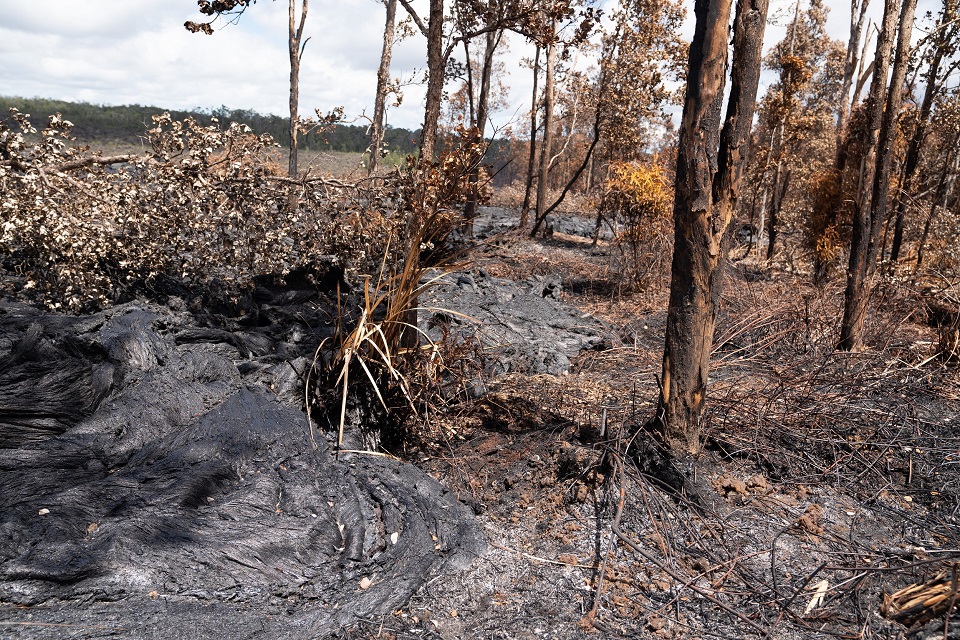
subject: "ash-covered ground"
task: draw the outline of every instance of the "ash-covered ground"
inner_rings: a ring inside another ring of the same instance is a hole
[[[703,456],[669,463],[683,490],[673,491],[651,459],[663,453],[629,446],[652,411],[660,365],[666,303],[663,288],[629,292],[616,281],[616,247],[589,244],[592,220],[556,221],[550,240],[494,235],[476,244],[469,268],[445,276],[425,301],[420,324],[433,338],[474,340],[484,360],[462,402],[426,417],[436,438],[404,453],[405,461],[367,453],[333,453],[333,439],[303,414],[303,379],[319,343],[334,332],[335,294],[310,288],[258,289],[242,309],[213,308],[172,296],[164,303],[132,302],[81,318],[50,314],[6,298],[0,314],[0,636],[22,638],[535,638],[634,637],[667,638],[958,637],[941,614],[910,629],[884,617],[884,595],[945,573],[923,601],[957,592],[950,573],[960,556],[960,397],[956,367],[930,356],[935,337],[903,294],[872,319],[870,351],[838,356],[831,347],[838,288],[814,290],[792,274],[732,265],[718,327]],[[512,212],[485,208],[478,236],[510,227]]]

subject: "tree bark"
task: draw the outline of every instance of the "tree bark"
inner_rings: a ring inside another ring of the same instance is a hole
[[[534,74],[531,107],[530,149],[529,150],[528,165],[523,202],[521,208],[519,227],[521,231],[525,229],[529,221],[529,212],[532,188],[536,167],[536,156],[538,97],[538,86],[541,46],[537,42],[536,47],[533,70]]]
[[[393,46],[395,38],[395,28],[397,0],[385,0],[386,16],[383,45],[377,76],[377,84],[373,117],[371,127],[371,139],[369,150],[368,175],[373,175],[377,169],[383,145],[384,135],[385,108]]]
[[[439,120],[444,80],[445,64],[445,58],[443,48],[443,23],[444,7],[443,0],[430,0],[428,31],[427,37],[428,80],[423,128],[421,134],[421,162],[430,162],[434,160],[437,129]]]
[[[839,349],[849,351],[862,349],[865,318],[877,259],[879,234],[886,215],[894,143],[898,128],[898,118],[902,100],[902,88],[909,56],[909,50],[916,0],[905,0],[901,9],[896,58],[891,81],[884,101],[884,89],[897,14],[898,0],[887,0],[875,58],[875,69],[868,106],[868,138],[860,172],[859,193],[855,209],[843,316]]]
[[[536,199],[536,218],[540,219],[546,207],[547,192],[549,188],[549,175],[551,152],[553,141],[554,89],[555,85],[556,45],[552,38],[556,31],[556,21],[552,21],[550,31],[552,40],[546,44],[546,64],[544,84],[544,93],[543,140],[540,152],[540,157]]]
[[[696,453],[700,448],[700,432],[717,306],[721,284],[722,240],[738,195],[740,171],[751,124],[759,77],[763,34],[766,22],[767,0],[738,0],[734,37],[734,52],[731,90],[724,127],[720,133],[720,121],[725,79],[730,0],[697,0],[695,4],[696,28],[689,54],[689,67],[677,163],[674,211],[675,241],[660,396],[655,424],[672,450]]]

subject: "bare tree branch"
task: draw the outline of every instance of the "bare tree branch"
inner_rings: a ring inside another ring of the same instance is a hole
[[[75,160],[49,167],[45,167],[45,171],[59,172],[63,172],[88,166],[95,165],[108,165],[126,163],[139,157],[134,154],[122,154],[124,155],[106,156],[94,156]]]

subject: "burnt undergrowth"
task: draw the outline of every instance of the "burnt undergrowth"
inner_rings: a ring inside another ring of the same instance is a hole
[[[494,580],[482,567],[457,580],[531,616],[526,622],[478,597],[461,599],[442,588],[415,597],[405,615],[376,622],[401,638],[427,637],[408,622],[425,609],[456,605],[459,621],[438,620],[438,632],[476,636],[483,629],[494,637],[587,637],[598,629],[607,637],[953,638],[957,628],[949,614],[957,599],[951,576],[960,557],[960,471],[957,466],[958,370],[929,322],[923,292],[891,277],[878,288],[869,326],[868,349],[854,354],[835,351],[842,293],[837,283],[815,288],[802,277],[761,264],[729,268],[718,328],[705,424],[706,450],[698,459],[666,458],[679,486],[664,486],[662,474],[641,458],[625,455],[637,438],[651,438],[636,429],[654,410],[664,317],[655,301],[659,293],[611,295],[609,291],[564,289],[564,300],[590,310],[610,329],[608,349],[582,353],[565,377],[506,376],[476,408],[452,422],[461,438],[432,451],[424,463],[473,504],[502,551],[498,563],[506,577]],[[518,248],[500,247],[504,262],[485,252],[483,267],[502,274],[554,274],[565,282],[579,273],[597,273],[605,256],[536,242]],[[525,604],[532,599],[545,603],[552,626]]]

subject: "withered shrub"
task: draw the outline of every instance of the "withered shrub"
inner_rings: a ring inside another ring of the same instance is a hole
[[[310,405],[313,413],[330,428],[338,432],[337,446],[342,445],[344,431],[349,427],[358,426],[366,447],[394,449],[413,435],[423,439],[430,431],[429,420],[411,421],[412,416],[427,417],[433,408],[445,405],[450,397],[462,397],[461,388],[478,372],[480,356],[471,342],[447,334],[439,343],[421,341],[415,318],[421,296],[444,272],[456,268],[456,248],[447,242],[449,234],[463,222],[455,205],[473,188],[467,177],[478,168],[486,147],[474,136],[462,138],[462,146],[443,151],[437,163],[419,163],[409,157],[407,173],[397,176],[393,197],[405,221],[404,231],[393,250],[384,252],[379,272],[365,278],[358,320],[338,327],[334,349],[316,361],[315,373],[318,384],[311,389]]]
[[[665,170],[656,163],[621,162],[612,164],[597,207],[599,217],[606,220],[617,229],[615,241],[624,262],[621,271],[634,286],[645,288],[654,276],[666,266],[666,257],[670,255],[672,189]]]
[[[97,307],[149,288],[163,275],[191,287],[215,281],[232,290],[243,288],[258,274],[285,274],[296,267],[310,269],[333,259],[362,273],[374,273],[390,240],[404,224],[400,177],[364,187],[316,177],[293,180],[279,175],[267,152],[274,145],[270,136],[252,134],[243,124],[223,130],[215,118],[205,126],[190,118],[176,123],[168,115],[156,116],[146,135],[152,154],[106,158],[69,144],[71,124],[56,114],[38,136],[27,115],[13,111],[14,128],[0,124],[0,257],[25,276],[24,288],[49,308],[79,311]]]

